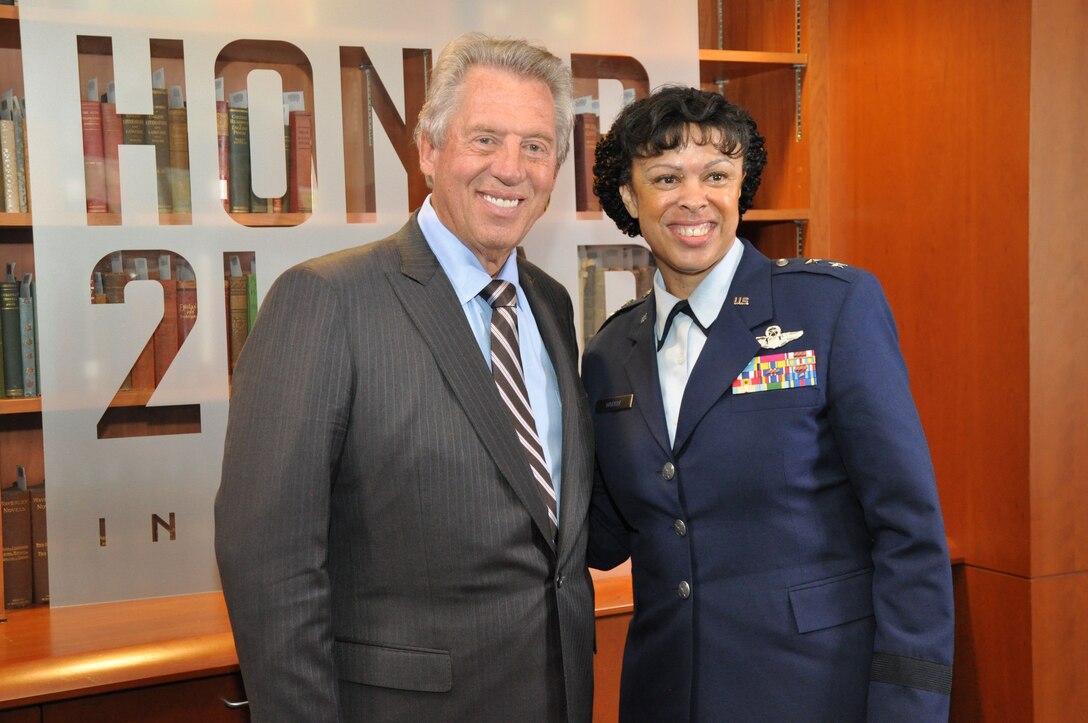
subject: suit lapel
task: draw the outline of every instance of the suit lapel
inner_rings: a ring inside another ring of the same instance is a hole
[[[681,450],[696,426],[714,404],[730,390],[733,381],[760,350],[754,329],[773,317],[773,301],[771,293],[771,262],[746,241],[742,241],[745,247],[741,260],[718,317],[712,325],[705,345],[686,385],[678,420],[674,449]],[[747,305],[736,305],[733,299],[747,297]]]
[[[548,292],[545,285],[538,284],[531,270],[519,263],[519,279],[531,307],[540,333],[557,378],[562,410],[562,475],[561,480],[558,541],[563,555],[570,552],[572,541],[576,538],[588,504],[588,489],[578,489],[577,480],[588,479],[588,470],[579,469],[587,455],[581,453],[589,431],[579,407],[584,404],[580,381],[574,363],[578,351],[570,347],[574,340],[559,327],[559,319],[564,318],[563,304]]]
[[[547,511],[537,492],[527,460],[508,418],[508,413],[500,397],[452,287],[426,242],[413,215],[399,236],[397,245],[401,258],[401,271],[388,273],[390,283],[408,315],[430,348],[435,361],[483,443],[538,527],[543,531],[550,529]]]
[[[671,452],[661,396],[660,380],[658,374],[656,348],[654,333],[655,302],[652,293],[644,303],[644,311],[634,310],[628,313],[639,316],[633,320],[636,326],[629,332],[632,345],[625,363],[625,368],[635,401],[652,436],[666,453]]]

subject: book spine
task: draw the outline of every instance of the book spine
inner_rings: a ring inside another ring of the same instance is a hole
[[[38,396],[39,392],[37,384],[37,342],[34,301],[33,297],[19,297],[19,313],[21,337],[22,369],[22,378],[24,397]]]
[[[86,209],[88,213],[103,213],[107,211],[106,178],[104,150],[102,104],[98,101],[83,100],[81,105],[86,201]]]
[[[127,145],[144,145],[147,143],[146,136],[146,116],[137,114],[126,114],[121,116],[123,143]]]
[[[29,488],[30,519],[31,525],[31,552],[32,562],[33,596],[35,605],[49,603],[48,550],[47,519],[47,507],[44,483]]]
[[[19,203],[15,144],[14,121],[6,120],[0,120],[0,172],[2,172],[4,189],[4,211],[9,212],[19,212]]]
[[[4,490],[0,496],[0,526],[2,532],[4,593],[4,605],[8,608],[26,607],[33,602],[33,578],[31,554],[31,529],[29,492],[12,487]]]
[[[575,116],[573,151],[576,180],[575,187],[576,211],[600,211],[599,201],[593,191],[593,166],[595,162],[595,151],[599,133],[599,119],[594,113],[580,113]]]
[[[15,112],[13,116],[13,125],[16,138],[16,165],[20,212],[26,212],[30,209],[27,192],[27,184],[25,142],[26,132],[24,120],[20,106],[22,102],[15,98]]]
[[[118,272],[108,272],[103,274],[103,287],[105,299],[105,303],[124,303],[124,287],[127,282],[128,278],[126,274]],[[131,369],[121,385],[121,390],[131,390],[134,386]]]
[[[288,187],[283,195],[272,200],[272,211],[275,213],[284,213],[290,211],[289,194],[289,180]],[[287,172],[288,180],[290,176],[290,125],[284,125],[284,146],[285,152],[284,161]]]
[[[132,388],[138,390],[151,390],[155,388],[155,371],[154,344],[153,340],[149,340],[139,356],[137,358],[131,370]]]
[[[160,213],[170,213],[174,210],[171,198],[171,187],[169,171],[170,161],[168,119],[168,92],[166,88],[152,88],[153,113],[146,120],[146,142],[155,148],[157,188],[158,192],[158,208]]]
[[[177,280],[176,286],[177,326],[179,348],[194,326],[197,318],[196,282],[192,280]]]
[[[217,136],[219,177],[219,191],[224,210],[230,211],[230,188],[229,184],[230,174],[230,141],[228,117],[228,107],[226,101],[216,101]]]
[[[169,167],[171,183],[171,196],[174,213],[191,213],[191,196],[187,117],[187,110],[183,108],[169,108],[168,113],[169,151]]]
[[[231,369],[233,369],[247,339],[249,327],[248,318],[248,294],[245,276],[230,276],[229,281],[229,305]]]
[[[119,158],[118,146],[125,142],[121,116],[117,112],[115,103],[101,103],[102,127],[102,137],[105,179],[105,194],[108,213],[121,213],[121,200]]]
[[[258,307],[257,296],[256,276],[251,273],[246,273],[244,277],[246,281],[247,299],[247,329],[251,331],[256,321]]]
[[[29,180],[30,177],[29,172],[30,167],[29,150],[26,119],[24,114],[21,119],[22,133],[24,141],[23,148],[24,176]],[[25,184],[26,196],[26,210],[29,212],[32,208],[31,189],[29,181]]]
[[[179,348],[178,312],[177,293],[177,282],[173,279],[159,279],[163,289],[163,317],[153,335],[154,351],[155,385],[159,384],[175,357]]]
[[[313,211],[312,198],[313,126],[313,117],[311,111],[291,111],[289,115],[290,138],[289,143],[290,154],[288,188],[290,209],[295,212],[309,213]]]
[[[3,338],[4,396],[8,398],[19,398],[24,397],[22,363],[22,338],[20,327],[19,294],[17,281],[0,282],[0,332]]]
[[[233,213],[250,213],[251,182],[250,166],[248,108],[229,107],[228,111],[230,176],[229,181],[229,210]]]

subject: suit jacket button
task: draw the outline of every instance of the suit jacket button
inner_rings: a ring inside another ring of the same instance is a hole
[[[674,523],[674,530],[677,535],[681,537],[685,536],[687,531],[685,522],[681,519],[677,519]]]
[[[680,581],[678,588],[678,594],[681,599],[688,599],[691,594],[691,588],[690,584],[686,581]]]
[[[556,588],[558,589],[562,587],[564,580],[562,573],[558,573],[556,577],[555,582]]]
[[[671,462],[666,462],[662,470],[662,475],[665,480],[668,481],[672,480],[675,477],[676,471],[675,465]]]

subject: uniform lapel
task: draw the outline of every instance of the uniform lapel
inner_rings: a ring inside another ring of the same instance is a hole
[[[771,262],[746,241],[742,241],[745,247],[741,260],[719,315],[711,327],[704,347],[686,385],[678,420],[674,449],[681,450],[696,426],[714,404],[729,391],[734,380],[758,352],[760,348],[753,330],[773,316],[773,301],[771,293]],[[740,299],[746,299],[746,304],[735,303]]]
[[[488,369],[452,287],[426,242],[414,216],[400,233],[397,245],[401,258],[401,272],[388,272],[390,283],[408,315],[431,350],[435,361],[483,443],[541,531],[550,529],[547,511],[537,492],[528,463]]]
[[[649,430],[664,452],[669,453],[668,434],[661,397],[660,383],[657,366],[656,347],[654,335],[655,297],[651,294],[643,303],[643,310],[632,310],[629,314],[638,315],[630,332],[632,346],[625,362],[625,369],[634,395],[635,405],[640,411]]]

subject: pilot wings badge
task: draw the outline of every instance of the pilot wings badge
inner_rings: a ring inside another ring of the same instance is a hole
[[[798,338],[804,334],[803,330],[782,332],[780,325],[772,325],[767,328],[763,336],[757,336],[756,338],[762,349],[777,349]]]

